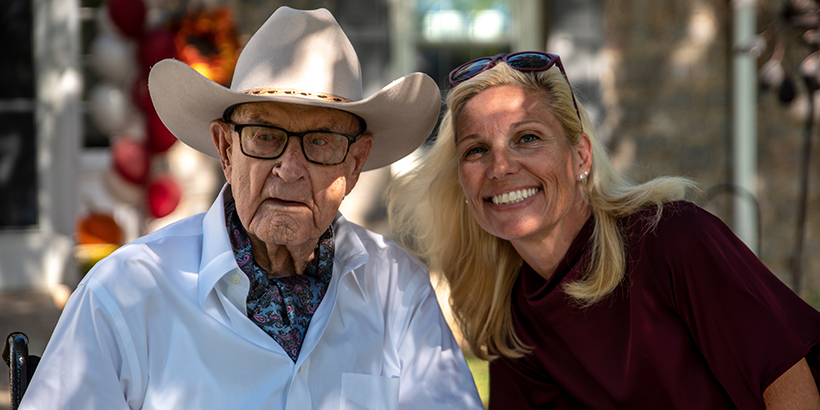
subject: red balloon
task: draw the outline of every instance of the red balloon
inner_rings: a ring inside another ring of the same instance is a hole
[[[176,49],[173,35],[170,31],[163,28],[157,28],[143,34],[139,41],[138,50],[138,57],[141,65],[145,70],[149,69],[155,64],[163,59],[176,57]]]
[[[138,185],[144,183],[149,173],[150,163],[150,155],[144,146],[133,139],[129,137],[119,137],[114,140],[112,144],[111,149],[114,170],[124,179],[129,182]]]
[[[148,209],[153,217],[160,218],[167,216],[178,206],[181,198],[181,189],[174,179],[168,175],[162,175],[152,180],[149,184],[147,190]]]
[[[146,113],[147,123],[147,139],[146,141],[149,151],[153,153],[162,153],[168,150],[177,140],[177,139],[165,126],[152,107],[152,110]]]
[[[136,107],[138,107],[142,112],[147,113],[152,112],[154,109],[148,87],[148,81],[147,77],[143,76],[134,81],[132,85],[131,92],[132,101]]]
[[[146,6],[142,0],[109,0],[107,4],[108,12],[110,19],[123,34],[129,37],[136,38],[142,33],[144,24],[146,19]]]

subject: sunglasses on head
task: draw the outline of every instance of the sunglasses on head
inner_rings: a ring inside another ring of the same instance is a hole
[[[483,57],[464,63],[449,73],[449,80],[451,88],[495,66],[500,59],[502,61],[515,70],[522,72],[532,72],[545,71],[556,65],[564,77],[570,89],[574,107],[580,122],[581,118],[580,113],[567,76],[559,56],[555,54],[539,52],[527,51],[528,52],[502,53],[492,57]]]

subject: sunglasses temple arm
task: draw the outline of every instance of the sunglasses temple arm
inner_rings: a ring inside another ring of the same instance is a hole
[[[583,122],[578,105],[573,92],[571,91],[573,102],[574,107],[578,116],[581,127],[581,131],[583,132]]]
[[[559,61],[556,63],[561,73],[564,77],[568,87],[569,87],[574,107],[580,123],[581,127],[581,131],[583,132],[583,122],[577,102],[576,98],[572,89],[572,86],[565,71],[563,66]]]

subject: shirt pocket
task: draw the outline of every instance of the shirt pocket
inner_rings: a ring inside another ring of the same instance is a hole
[[[341,400],[341,410],[398,410],[398,405],[400,379],[365,374],[347,373],[342,373]]]

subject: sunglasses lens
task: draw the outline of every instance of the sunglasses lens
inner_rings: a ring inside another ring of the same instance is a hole
[[[516,69],[542,69],[551,66],[555,60],[548,55],[536,53],[522,53],[509,56],[507,59],[507,64]]]
[[[484,58],[467,64],[457,70],[451,74],[450,79],[452,82],[457,83],[472,77],[486,67],[492,60],[491,58]]]

